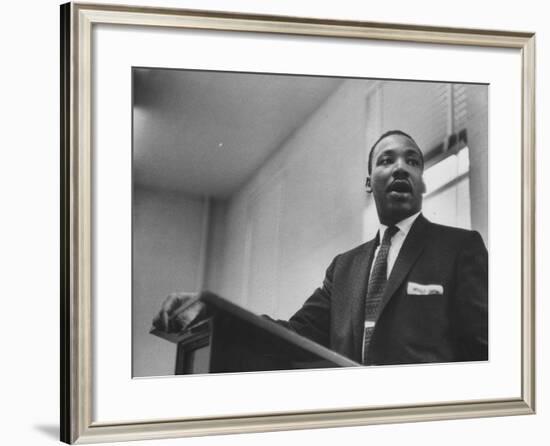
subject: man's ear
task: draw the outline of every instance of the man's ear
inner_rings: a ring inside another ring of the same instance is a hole
[[[372,193],[371,179],[370,176],[367,176],[365,184],[366,190],[368,193]]]

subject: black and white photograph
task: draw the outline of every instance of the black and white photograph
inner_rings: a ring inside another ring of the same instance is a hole
[[[537,231],[536,180],[544,181],[536,151],[536,83],[539,22],[506,21],[477,5],[437,14],[438,4],[402,8],[374,3],[356,15],[336,4],[325,14],[320,8],[266,10],[256,2],[249,8],[153,5],[144,0],[142,6],[69,3],[60,7],[60,58],[59,233],[60,237],[59,438],[68,444],[139,440],[172,443],[200,435],[205,440],[240,434],[271,436],[274,442],[331,443],[344,441],[345,430],[356,429],[368,442],[476,442],[483,431],[494,442],[518,442],[542,425],[537,415],[541,360],[535,271],[545,231]],[[26,307],[23,288],[10,296]],[[31,353],[46,344],[34,336]],[[318,437],[309,437],[311,431],[324,428]],[[283,431],[304,430],[288,438]],[[50,320],[39,306],[41,321]]]
[[[193,374],[467,362],[490,361],[488,286],[489,255],[488,212],[488,93],[488,84],[177,69],[132,67],[132,374],[133,378]]]

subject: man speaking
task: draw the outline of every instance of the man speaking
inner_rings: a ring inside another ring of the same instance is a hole
[[[335,257],[327,270],[323,283],[288,321],[277,321],[282,325],[355,361],[368,365],[409,364],[435,362],[474,361],[488,360],[488,254],[480,235],[476,232],[431,223],[421,215],[422,196],[426,189],[423,180],[424,161],[422,153],[412,137],[398,129],[383,134],[372,147],[369,156],[366,190],[373,195],[380,224],[378,234],[373,240]],[[167,298],[153,323],[158,329],[166,329],[171,314],[189,297],[183,294],[174,294]]]

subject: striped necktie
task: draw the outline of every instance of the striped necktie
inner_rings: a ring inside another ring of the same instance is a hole
[[[399,230],[396,226],[391,226],[386,229],[375,260],[373,264],[368,285],[365,308],[365,318],[363,342],[363,363],[365,364],[367,359],[367,355],[371,339],[375,326],[377,311],[383,296],[387,280],[387,260],[392,238]]]

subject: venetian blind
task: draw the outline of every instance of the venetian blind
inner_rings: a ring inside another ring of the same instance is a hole
[[[462,130],[466,127],[467,119],[467,89],[465,85],[424,82],[382,82],[381,87],[381,133],[389,130],[398,129],[410,134],[417,142],[423,151],[426,158],[447,147],[449,136]]]

